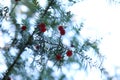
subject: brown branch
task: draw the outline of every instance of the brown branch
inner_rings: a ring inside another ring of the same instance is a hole
[[[54,2],[54,0],[51,0],[51,1],[46,8],[42,16],[42,19],[44,17],[50,7]]]
[[[20,50],[16,58],[12,64],[11,66],[10,64],[10,66],[7,70],[2,80],[7,80],[9,76],[9,75],[17,62],[19,59],[21,55],[24,50],[29,44],[30,42],[31,44],[30,40],[31,41],[34,34],[36,30],[34,30],[34,31],[31,36],[30,36],[28,40],[23,46]],[[42,18],[45,16],[48,10],[52,4],[53,4],[54,0],[51,0],[51,1],[46,8],[43,15],[42,14]]]
[[[28,40],[20,50],[16,58],[12,64],[8,69],[6,72],[5,77],[4,75],[3,80],[7,80],[9,75],[13,68],[15,64],[16,64],[20,57],[25,48],[29,43],[30,40],[32,40],[33,33],[29,38]]]

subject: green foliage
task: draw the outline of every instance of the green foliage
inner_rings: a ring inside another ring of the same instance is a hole
[[[81,41],[77,38],[82,36],[79,34],[82,29],[83,25],[83,21],[76,27],[73,25],[70,24],[72,24],[71,17],[72,19],[73,15],[71,11],[67,11],[62,5],[62,1],[61,4],[59,1],[55,0],[50,0],[46,1],[48,2],[46,7],[41,7],[39,4],[38,0],[20,0],[22,1],[15,2],[15,3],[12,9],[9,13],[10,21],[5,21],[10,23],[12,24],[10,26],[14,29],[12,37],[10,37],[10,42],[8,43],[9,47],[5,51],[3,48],[4,53],[5,54],[3,54],[6,59],[6,63],[8,67],[6,71],[3,76],[3,80],[5,80],[11,75],[18,76],[16,75],[21,75],[23,80],[36,80],[34,79],[41,80],[55,80],[54,75],[51,74],[54,72],[53,68],[48,67],[49,65],[48,63],[49,61],[53,63],[52,67],[56,67],[60,68],[63,66],[68,65],[72,63],[78,63],[80,67],[80,69],[85,69],[90,65],[88,64],[92,64],[92,58],[87,55],[86,53],[87,51],[88,53],[91,48],[95,51],[93,52],[97,55],[100,55],[99,50],[97,46],[97,41],[91,41],[87,39]],[[70,32],[66,30],[72,29],[75,33],[75,35],[70,40],[68,37],[69,43],[75,46],[70,46],[63,43],[64,37]],[[24,13],[25,12],[21,12],[20,15],[26,14],[25,15],[27,16],[23,18],[17,15],[18,13],[16,9],[16,7],[18,7],[23,6],[23,5],[27,7],[28,11]],[[65,32],[65,35],[61,35],[58,26],[62,25]],[[36,75],[31,73],[27,72],[27,69],[38,72],[40,73],[35,73],[38,75],[36,79]],[[65,55],[68,50],[72,50],[73,55],[69,57],[69,56]],[[14,48],[19,52],[15,52],[15,56],[9,51],[13,48]],[[59,80],[63,80],[66,77],[63,73],[59,79]],[[21,30],[21,26],[22,26],[25,25],[27,29],[23,31]],[[56,55],[60,55],[60,59],[56,59]],[[77,3],[73,0],[69,0],[70,2],[75,3]],[[1,23],[1,31],[4,26]],[[4,15],[1,13],[1,8],[0,10],[0,16]],[[1,20],[5,19],[6,15],[4,18],[2,16]],[[41,32],[41,27],[45,30]],[[41,26],[39,25],[42,23],[44,24]],[[98,56],[98,61],[100,57],[101,56]],[[40,68],[38,71],[37,67]],[[11,29],[6,31],[11,31]],[[2,32],[3,34],[7,32]],[[8,13],[8,11],[4,14]],[[72,26],[68,26],[68,25],[71,25]],[[98,67],[100,67],[99,64]]]

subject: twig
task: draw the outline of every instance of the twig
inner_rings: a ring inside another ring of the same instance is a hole
[[[16,64],[20,57],[26,46],[29,45],[30,41],[31,41],[34,34],[36,30],[36,28],[30,37],[29,35],[29,39],[28,40],[23,46],[20,50],[16,58],[12,64],[11,66],[10,64],[10,66],[7,70],[2,80],[7,80],[10,73],[14,67],[15,63]],[[50,6],[53,4],[54,0],[52,0],[48,5],[44,12],[44,15],[43,13],[42,18],[45,16]],[[14,10],[13,8],[12,10]],[[15,8],[15,7],[14,6],[14,8]],[[12,11],[11,10],[11,12],[12,12]]]
[[[8,69],[6,72],[5,77],[4,75],[3,80],[7,80],[8,77],[14,66],[16,64],[20,57],[25,48],[29,43],[29,41],[32,39],[33,33],[29,38],[28,40],[20,50],[16,58],[12,64]]]
[[[11,17],[12,12],[13,12],[17,5],[17,3],[16,3],[9,14]]]
[[[54,2],[54,0],[51,0],[51,1],[46,8],[42,16],[42,19],[44,17],[50,7]]]

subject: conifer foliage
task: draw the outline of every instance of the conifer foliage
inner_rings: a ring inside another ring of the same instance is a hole
[[[10,41],[4,44],[7,44],[2,48],[2,52],[5,58],[6,66],[7,64],[7,69],[3,74],[2,80],[11,80],[10,76],[14,75],[15,76],[20,75],[22,78],[22,80],[43,80],[48,78],[48,80],[54,80],[54,78],[47,74],[45,71],[49,71],[49,73],[52,73],[52,68],[48,67],[48,62],[52,62],[53,63],[53,67],[56,66],[60,68],[65,65],[75,62],[79,64],[81,68],[88,66],[87,64],[94,66],[101,67],[98,65],[94,65],[94,64],[91,57],[84,52],[86,52],[90,50],[88,49],[93,49],[99,60],[101,57],[99,50],[97,46],[97,41],[92,41],[88,39],[83,39],[83,41],[81,41],[76,37],[80,37],[80,34],[77,32],[81,32],[80,31],[83,26],[82,24],[76,25],[72,25],[72,20],[73,14],[65,9],[69,7],[69,5],[63,5],[62,0],[47,0],[47,4],[46,7],[43,7],[38,3],[42,0],[14,0],[14,5],[13,3],[11,7],[2,8],[0,11],[1,16],[0,19],[1,20],[0,29],[2,33],[7,35],[10,39]],[[69,31],[73,31],[75,32],[73,37],[69,39],[68,39],[71,45],[66,45],[66,44],[62,42],[69,32]],[[36,78],[34,73],[29,73],[26,68],[31,68],[28,70],[32,70],[35,71],[37,67],[41,68],[38,71],[40,70],[40,76]],[[10,23],[10,28],[12,27],[14,31],[11,34],[11,29],[4,29],[4,25],[2,24],[4,21]],[[27,12],[22,12],[20,13],[16,10],[21,6],[26,6],[28,10]],[[70,7],[71,5],[76,3],[74,0],[70,0],[67,4],[71,4]],[[18,12],[21,15],[25,14],[27,16],[25,17],[19,17]],[[13,52],[11,50],[15,49],[14,54],[13,56]],[[6,11],[3,9],[6,9],[10,11]],[[42,76],[48,76],[43,78]],[[18,20],[18,19],[22,21],[18,21]],[[8,14],[9,16],[5,15]],[[28,60],[33,59],[30,61]],[[8,19],[5,18],[10,18]]]

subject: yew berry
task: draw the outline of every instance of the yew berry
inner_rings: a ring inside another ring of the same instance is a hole
[[[41,28],[40,30],[41,32],[45,32],[46,30],[46,28]]]
[[[41,29],[41,27],[44,28],[47,26],[43,23],[41,23],[38,25]]]
[[[58,29],[61,30],[59,31],[64,30],[63,26],[59,26]]]
[[[22,31],[25,31],[27,27],[25,26],[23,26],[21,27]]]
[[[39,24],[38,26],[41,32],[45,32],[46,30],[46,25],[43,23]]]
[[[37,45],[34,47],[38,50],[40,47],[41,46]]]
[[[72,56],[72,51],[70,50],[69,49],[66,53],[66,54],[68,57]]]
[[[56,60],[61,60],[62,58],[63,57],[59,54],[56,55]]]
[[[58,28],[60,32],[61,35],[65,35],[65,31],[63,27],[64,26],[59,26]]]
[[[65,35],[65,30],[64,29],[60,31],[61,36],[62,35]]]

